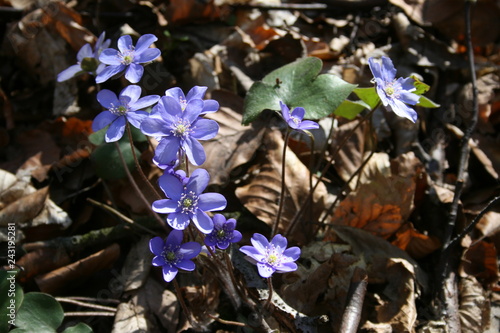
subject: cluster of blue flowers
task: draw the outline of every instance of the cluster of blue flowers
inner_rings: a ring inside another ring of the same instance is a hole
[[[196,264],[191,260],[202,252],[202,246],[197,242],[184,242],[184,230],[192,223],[204,236],[205,245],[213,254],[216,249],[224,250],[242,239],[242,234],[236,230],[236,220],[218,213],[211,216],[206,212],[221,211],[227,207],[226,197],[218,193],[203,193],[209,184],[210,176],[206,169],[198,168],[189,175],[178,167],[185,157],[192,165],[200,166],[206,161],[206,155],[200,140],[210,140],[218,134],[219,126],[216,121],[204,118],[205,114],[215,112],[219,109],[219,103],[211,99],[204,99],[207,87],[195,86],[186,95],[177,87],[166,90],[164,96],[153,95],[143,96],[141,87],[134,84],[140,81],[144,72],[144,65],[158,58],[162,51],[150,47],[157,39],[154,35],[148,34],[141,36],[134,47],[131,37],[127,35],[120,37],[117,44],[118,50],[109,47],[110,43],[102,33],[94,48],[87,44],[77,53],[78,63],[58,74],[58,81],[63,81],[84,73],[94,75],[97,84],[123,75],[131,83],[117,95],[106,88],[98,92],[97,99],[105,110],[96,116],[91,127],[95,131],[106,129],[105,142],[114,142],[123,137],[127,123],[159,141],[152,161],[165,172],[158,180],[159,186],[167,198],[152,202],[152,208],[155,212],[166,215],[166,223],[173,229],[166,238],[156,237],[150,240],[150,250],[154,255],[152,265],[162,267],[164,280],[170,283],[180,270],[193,271]],[[257,265],[260,276],[268,278],[275,272],[288,272],[297,269],[295,262],[300,256],[300,250],[297,246],[286,250],[287,239],[277,234],[270,243],[263,235],[256,233],[251,240],[253,246],[243,246],[240,251],[248,255],[248,260]],[[283,116],[293,129],[303,130],[319,127],[316,123],[302,120],[306,111],[300,107],[291,111],[282,103]]]
[[[99,91],[96,98],[105,110],[95,117],[92,127],[95,132],[106,128],[105,142],[114,142],[120,139],[126,130],[127,122],[158,141],[153,162],[165,172],[159,179],[159,186],[167,198],[152,202],[152,208],[155,212],[167,215],[166,222],[172,229],[167,238],[154,237],[150,242],[150,251],[155,255],[151,264],[162,267],[164,280],[169,282],[174,279],[179,270],[194,271],[195,263],[191,260],[200,254],[202,247],[198,242],[184,242],[184,230],[192,223],[204,236],[204,243],[212,254],[216,249],[223,250],[242,239],[242,234],[236,230],[236,219],[228,219],[218,213],[212,216],[206,213],[225,210],[227,203],[226,198],[220,193],[203,193],[209,184],[210,176],[206,169],[198,168],[189,175],[178,167],[185,158],[194,165],[199,166],[205,162],[206,156],[203,146],[199,141],[212,139],[218,134],[219,126],[216,121],[204,118],[205,114],[215,112],[219,109],[219,103],[211,99],[204,99],[207,87],[195,86],[185,95],[179,87],[166,90],[164,96],[152,95],[142,97],[142,88],[137,85],[144,73],[144,65],[153,61],[161,55],[161,51],[150,46],[158,39],[152,34],[141,35],[134,47],[131,37],[127,35],[120,37],[117,44],[118,50],[109,47],[110,43],[102,32],[93,49],[88,43],[78,51],[76,64],[61,72],[57,79],[63,81],[84,73],[94,75],[97,84],[123,75],[132,84],[124,88],[118,95],[107,89]],[[381,64],[370,58],[369,65],[374,77],[377,92],[384,106],[401,116],[416,122],[416,112],[405,104],[415,105],[420,97],[415,95],[412,79],[395,78],[396,71],[389,58],[383,57]],[[269,243],[265,236],[255,233],[251,239],[252,246],[241,246],[240,251],[247,255],[247,259],[256,265],[261,276],[268,279],[274,272],[289,272],[297,269],[296,261],[302,253],[298,247],[287,248],[287,239],[277,233]],[[281,115],[291,130],[304,131],[320,128],[317,123],[304,119],[306,111],[301,106],[290,110],[288,106],[280,101]]]

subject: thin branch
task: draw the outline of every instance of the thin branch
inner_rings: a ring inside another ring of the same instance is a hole
[[[115,312],[117,311],[117,309],[112,307],[106,306],[90,303],[85,302],[69,298],[61,297],[56,297],[55,299],[59,302],[68,303],[77,305],[90,308],[106,311]]]

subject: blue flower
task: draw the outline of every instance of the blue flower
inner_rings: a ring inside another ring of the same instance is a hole
[[[179,230],[184,230],[189,224],[191,220],[200,231],[205,234],[211,233],[214,228],[214,223],[210,217],[204,212],[209,211],[218,211],[222,210],[226,207],[227,202],[224,196],[218,193],[202,193],[208,185],[210,178],[208,172],[204,169],[196,169],[186,181],[181,179],[169,173],[164,173],[159,179],[159,185],[165,194],[170,199],[163,199],[154,201],[152,207],[155,212],[162,214],[168,214],[166,221],[173,228]]]
[[[150,250],[155,256],[152,261],[152,266],[162,266],[163,277],[166,282],[171,282],[177,274],[179,269],[187,271],[192,271],[196,268],[194,262],[190,260],[198,255],[201,251],[201,245],[196,242],[189,242],[182,244],[183,236],[182,231],[176,230],[172,230],[169,234],[165,241],[159,237],[155,237],[151,239],[149,244]]]
[[[150,62],[159,57],[161,53],[160,49],[150,48],[151,44],[157,41],[157,37],[151,34],[145,34],[139,38],[135,47],[132,42],[132,38],[128,35],[125,35],[119,38],[118,43],[118,50],[111,48],[104,49],[98,59],[103,63],[109,65],[96,76],[96,83],[100,83],[104,82],[110,78],[119,74],[125,71],[125,77],[130,83],[138,83],[142,77],[144,70],[142,64]]]
[[[303,120],[305,113],[305,109],[301,107],[295,107],[290,113],[290,109],[284,103],[280,101],[280,105],[282,113],[284,119],[290,127],[290,128],[301,131],[306,130],[319,128],[319,126],[316,122],[308,120]]]
[[[239,231],[235,230],[236,224],[236,220],[232,218],[226,220],[226,218],[221,214],[215,214],[213,217],[214,227],[213,231],[207,235],[204,241],[206,246],[212,247],[216,246],[221,250],[227,249],[230,243],[235,243],[241,241],[242,235]]]
[[[94,47],[94,51],[88,42],[81,48],[77,54],[77,64],[73,65],[59,73],[57,77],[57,81],[60,82],[65,81],[78,75],[85,73],[96,75],[102,72],[102,70],[107,66],[99,61],[99,56],[103,50],[109,46],[111,42],[109,39],[105,41],[105,31],[99,37]]]
[[[383,105],[389,110],[401,117],[405,117],[413,122],[417,119],[417,112],[405,104],[416,105],[421,97],[413,93],[416,89],[413,84],[414,80],[411,78],[395,78],[396,74],[396,70],[390,58],[383,56],[380,64],[373,57],[368,59],[369,66],[375,80],[377,93],[381,100]]]
[[[281,273],[295,271],[298,265],[294,262],[299,258],[301,253],[300,248],[296,247],[287,248],[287,239],[283,236],[279,234],[275,235],[270,243],[266,237],[256,232],[251,239],[252,246],[241,246],[240,251],[247,255],[246,259],[251,262],[257,265],[258,271],[261,277],[266,278],[270,277],[275,272]]]
[[[183,92],[180,88],[176,87],[169,89],[165,91],[165,95],[173,98],[178,101],[183,111],[191,100],[198,99],[203,100],[203,106],[201,114],[216,112],[219,108],[219,103],[215,100],[212,99],[204,100],[203,99],[207,89],[207,87],[199,86],[194,86],[188,93],[186,97]]]
[[[152,105],[158,101],[159,95],[151,95],[140,98],[141,92],[141,88],[136,85],[129,85],[121,91],[118,98],[112,91],[105,89],[101,90],[97,95],[97,99],[102,106],[107,109],[96,116],[92,124],[92,130],[98,131],[109,125],[105,138],[106,142],[113,142],[119,140],[124,134],[126,122],[127,121],[136,128],[140,128],[141,121],[149,115],[146,111],[139,111]]]
[[[197,140],[206,140],[214,138],[218,134],[219,127],[216,121],[199,117],[203,110],[204,104],[201,99],[193,99],[188,102],[183,110],[178,100],[170,96],[163,96],[158,103],[153,109],[149,117],[142,122],[141,129],[144,134],[156,137],[159,142],[155,152],[154,160],[157,165],[166,165],[180,158],[179,153],[185,153],[191,163],[198,166],[204,163],[206,159],[206,155],[203,147]]]

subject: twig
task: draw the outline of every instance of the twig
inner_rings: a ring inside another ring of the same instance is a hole
[[[466,129],[461,140],[460,155],[458,166],[454,197],[452,201],[444,235],[443,246],[438,267],[441,268],[439,285],[443,285],[445,279],[450,270],[450,259],[448,248],[451,244],[451,240],[454,233],[460,197],[462,193],[465,181],[465,173],[470,150],[469,145],[469,141],[476,126],[478,114],[478,92],[476,83],[476,79],[473,49],[471,39],[471,26],[470,19],[471,7],[475,1],[470,0],[466,0],[464,10],[465,10],[466,40],[467,51],[472,87],[472,114],[469,125]]]
[[[114,317],[116,313],[112,312],[94,312],[90,311],[88,312],[82,311],[84,312],[65,312],[64,315],[65,317],[78,316],[86,316],[90,317],[95,316],[109,316]]]
[[[286,183],[285,183],[286,161],[286,151],[288,142],[290,135],[291,131],[288,127],[287,129],[284,142],[283,152],[282,155],[281,190],[279,202],[279,206],[275,222],[273,225],[272,232],[272,236],[274,236],[277,232],[282,212],[284,206],[285,196]]]
[[[130,125],[129,122],[126,122],[126,129],[128,136],[131,148],[131,150],[134,162],[139,173],[145,184],[146,183],[147,184],[153,194],[155,195],[156,199],[160,199],[162,198],[150,182],[144,173],[141,167],[138,159],[135,152],[135,147],[133,143],[133,138]]]
[[[128,178],[132,186],[139,197],[143,202],[150,212],[159,223],[165,231],[166,232],[168,233],[169,231],[164,221],[157,213],[153,211],[151,207],[151,203],[146,199],[143,193],[142,193],[129,170],[120,148],[118,142],[114,142],[119,155],[120,160]]]
[[[73,304],[85,307],[101,310],[105,311],[116,312],[116,308],[95,304],[84,302],[77,300],[69,298],[61,297],[56,297],[55,299],[59,302],[61,302]]]
[[[208,316],[216,321],[226,325],[230,325],[242,327],[247,327],[249,326],[244,323],[227,320],[222,319],[213,315],[209,313],[208,312]]]
[[[354,271],[351,281],[348,293],[348,299],[349,301],[344,312],[342,319],[341,327],[339,332],[348,333],[356,333],[361,319],[361,314],[365,296],[367,289],[367,277],[366,272],[362,269],[358,267]]]

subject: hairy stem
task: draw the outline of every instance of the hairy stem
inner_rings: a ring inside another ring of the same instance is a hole
[[[291,131],[288,127],[286,132],[285,137],[282,157],[282,161],[281,182],[281,191],[280,195],[278,212],[277,213],[275,222],[273,225],[272,232],[272,236],[274,236],[277,232],[282,212],[284,206],[285,196],[286,185],[285,182],[286,160],[286,151]]]

